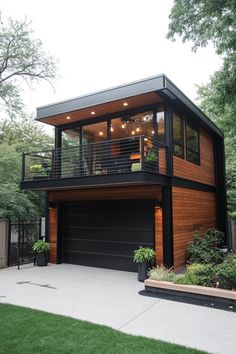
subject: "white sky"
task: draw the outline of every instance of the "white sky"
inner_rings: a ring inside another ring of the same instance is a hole
[[[25,95],[28,111],[35,113],[35,107],[77,96],[91,92],[151,76],[164,73],[188,96],[193,100],[197,99],[195,84],[199,85],[208,81],[210,75],[220,66],[221,62],[211,47],[199,49],[197,53],[192,53],[190,43],[181,44],[181,39],[174,43],[166,39],[166,35],[168,27],[168,17],[173,1],[169,0],[71,0],[64,1],[56,0],[43,0],[39,1],[25,0],[0,0],[0,8],[3,18],[10,17],[21,20],[26,16],[31,21],[36,37],[42,39],[45,49],[59,61],[58,66],[59,79],[54,83],[55,93],[47,83],[37,86],[33,92],[26,91]]]

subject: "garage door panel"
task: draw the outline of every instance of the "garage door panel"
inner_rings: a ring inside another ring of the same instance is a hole
[[[138,248],[139,246],[148,247],[152,247],[151,243],[141,243],[120,242],[104,241],[84,240],[80,240],[68,239],[64,244],[64,249],[68,251],[79,250],[79,251],[88,252],[92,252],[105,254],[124,255],[128,256],[132,255],[134,250]]]
[[[127,271],[132,271],[136,272],[137,270],[137,264],[133,263],[132,261],[132,257],[117,256],[111,255],[104,256],[104,255],[92,253],[72,252],[65,252],[64,257],[64,259],[65,263],[78,264],[78,265],[98,267],[106,268],[111,269],[115,269]]]
[[[133,251],[140,246],[153,247],[154,243],[154,232],[153,228],[154,222],[154,203],[150,200],[122,200],[114,201],[91,201],[71,203],[67,203],[63,206],[62,213],[63,220],[62,231],[63,236],[62,245],[62,258],[63,262],[75,264],[87,265],[106,268],[136,271],[137,267],[132,261],[133,255]]]
[[[150,229],[130,229],[124,228],[116,229],[112,228],[108,229],[104,229],[104,227],[99,229],[95,227],[77,228],[66,228],[63,233],[65,239],[69,238],[76,239],[89,239],[91,238],[95,240],[103,240],[108,241],[112,239],[116,241],[128,241],[132,242],[143,243],[147,242],[147,239],[151,240],[153,236],[153,230],[149,228]]]

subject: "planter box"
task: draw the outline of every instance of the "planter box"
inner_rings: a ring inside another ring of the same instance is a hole
[[[162,281],[157,281],[149,279],[144,280],[145,291],[140,294],[144,295],[167,299],[176,301],[183,302],[205,306],[236,312],[236,291],[227,290],[215,288],[206,287],[194,285],[189,285],[175,284],[170,282]]]

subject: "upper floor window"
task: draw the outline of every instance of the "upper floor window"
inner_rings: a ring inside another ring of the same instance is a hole
[[[160,110],[156,112],[156,127],[157,139],[159,143],[165,144],[165,117],[164,110],[162,107]]]
[[[186,156],[187,160],[192,162],[198,164],[200,163],[200,159],[199,142],[199,130],[195,128],[188,122],[186,122]]]
[[[183,125],[183,121],[182,117],[181,117],[175,113],[173,115],[173,131],[174,149],[174,154],[183,158],[184,158],[184,136]]]

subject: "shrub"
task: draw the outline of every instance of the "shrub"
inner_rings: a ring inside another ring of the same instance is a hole
[[[188,266],[187,269],[186,273],[181,277],[177,278],[176,283],[181,284],[192,285],[196,285],[207,286],[212,287],[216,285],[216,273],[215,266],[211,264],[199,264],[195,263]]]
[[[206,233],[203,239],[198,231],[195,233],[193,241],[190,242],[187,249],[188,257],[190,263],[217,264],[221,263],[224,259],[225,256],[219,248],[222,244],[224,239],[224,234],[217,230],[213,229],[209,229]]]
[[[236,220],[236,211],[232,211],[234,212],[229,212],[229,216],[231,220]]]
[[[233,256],[229,255],[224,262],[220,264],[216,267],[216,271],[218,283],[220,288],[229,289],[236,289],[236,256]]]
[[[151,269],[148,274],[150,278],[150,279],[154,280],[158,280],[174,282],[175,281],[177,276],[171,268],[169,269],[165,268],[164,264]]]
[[[141,246],[136,250],[135,249],[134,254],[133,261],[136,263],[150,263],[155,261],[156,256],[155,252],[152,248],[142,247]]]

